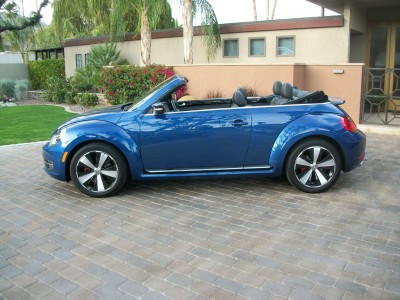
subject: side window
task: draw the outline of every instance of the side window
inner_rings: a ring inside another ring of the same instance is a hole
[[[249,38],[249,56],[252,57],[257,57],[264,56],[267,54],[265,53],[266,45],[265,38]]]
[[[295,54],[295,37],[293,36],[287,36],[285,37],[277,37],[277,44],[276,55],[279,56],[294,56]]]
[[[78,69],[82,68],[82,54],[76,54],[76,69]]]
[[[88,66],[90,65],[90,53],[86,53],[85,56],[85,65]]]
[[[239,57],[239,43],[238,39],[225,39],[227,40],[223,40],[223,56],[228,58],[229,57]]]

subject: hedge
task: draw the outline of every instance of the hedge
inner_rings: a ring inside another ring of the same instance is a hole
[[[32,89],[35,90],[47,89],[47,82],[50,77],[65,78],[65,63],[64,59],[50,59],[48,60],[32,61],[28,62],[28,68],[31,81]]]
[[[173,68],[160,65],[138,66],[129,66],[119,66],[103,68],[102,73],[102,80],[103,92],[105,96],[110,102],[112,104],[117,104],[131,102],[135,102],[152,88],[158,84],[174,75]],[[184,93],[184,89],[180,89],[178,97],[179,97]]]

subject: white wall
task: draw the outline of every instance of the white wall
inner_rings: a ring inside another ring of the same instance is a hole
[[[222,40],[226,39],[235,38],[239,39],[239,57],[231,58],[223,57],[223,52],[222,48],[218,50],[215,60],[210,63],[223,64],[269,64],[292,63],[325,64],[336,64],[347,63],[349,59],[349,27],[335,27],[333,28],[324,28],[302,29],[240,33],[224,34],[221,36]],[[173,37],[171,38],[152,39],[151,62],[159,64],[172,65],[183,64],[183,44],[182,37]],[[140,64],[140,41],[128,41],[130,42],[119,43],[117,47],[121,52],[121,57],[127,59],[130,64]],[[80,53],[84,59],[84,54],[90,52],[91,45],[77,46],[65,47],[66,75],[71,77],[75,71],[75,55]],[[277,36],[295,36],[295,55],[291,57],[276,57],[276,50]],[[249,38],[264,37],[266,41],[266,53],[265,57],[249,57],[248,50]],[[200,64],[207,63],[206,54],[201,36],[195,36],[193,44],[194,46],[194,64]]]

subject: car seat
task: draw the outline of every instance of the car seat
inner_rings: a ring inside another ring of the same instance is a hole
[[[274,97],[271,102],[271,105],[278,105],[285,104],[292,100],[293,100],[293,89],[292,85],[288,83],[284,83],[281,87],[280,96]],[[275,88],[276,88],[280,85],[275,82],[273,88],[274,94],[275,92]]]

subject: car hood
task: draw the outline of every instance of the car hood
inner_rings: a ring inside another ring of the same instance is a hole
[[[63,123],[60,127],[64,127],[74,123],[92,120],[96,120],[109,122],[114,124],[118,122],[118,121],[124,113],[126,107],[130,106],[130,104],[123,104],[119,105],[115,105],[108,107],[97,109],[92,110],[81,114]]]

